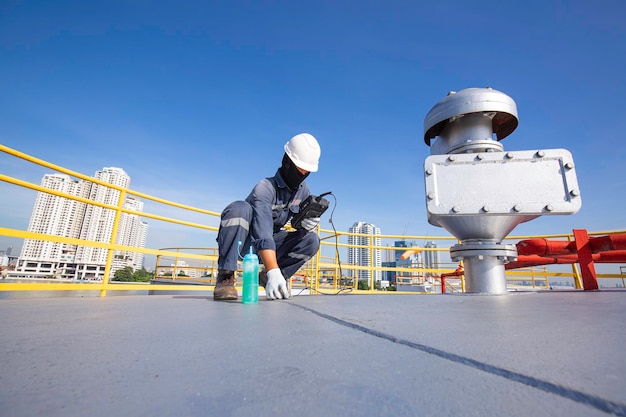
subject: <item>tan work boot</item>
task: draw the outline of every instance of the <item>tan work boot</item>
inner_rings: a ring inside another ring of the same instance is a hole
[[[235,287],[235,282],[234,271],[219,270],[214,291],[214,300],[238,300],[238,293]]]

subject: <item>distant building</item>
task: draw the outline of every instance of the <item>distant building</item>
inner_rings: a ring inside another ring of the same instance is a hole
[[[428,269],[435,269],[439,268],[440,261],[439,252],[437,251],[428,250],[423,252],[424,262],[424,267]],[[437,244],[433,241],[429,241],[425,243],[424,247],[428,249],[437,249]],[[426,275],[430,276],[437,275],[427,271]]]
[[[380,229],[369,223],[361,222],[355,222],[349,230],[349,233],[361,234],[366,236],[348,236],[348,245],[368,246],[363,248],[348,248],[348,260],[349,264],[367,267],[371,266],[378,267],[382,267],[381,249],[370,249],[369,246],[374,246],[381,247],[381,241],[380,237],[375,237],[381,234]],[[382,280],[382,270],[374,271],[373,277],[370,270],[359,270],[357,271],[352,271],[351,275],[358,277],[358,280],[369,281],[374,277],[374,282]]]
[[[107,243],[111,241],[116,211],[85,203],[41,192],[37,196],[27,231],[31,232]],[[75,245],[70,243],[54,242],[30,239],[25,239],[16,269],[16,276],[49,277],[88,280],[103,280],[107,257],[107,249]],[[48,174],[43,177],[41,186],[92,201],[117,206],[121,191],[83,180],[75,180],[64,174]],[[145,247],[148,225],[142,221],[138,214],[121,213],[115,243],[126,246]],[[130,177],[120,168],[109,167],[97,172],[94,177],[104,182],[126,188],[130,187]],[[142,267],[143,254],[117,251],[114,255],[110,279],[116,270],[129,266],[136,270]],[[127,196],[123,207],[131,212],[143,212],[143,204],[138,198]]]
[[[396,250],[392,249],[390,245],[386,245],[382,253],[382,268],[396,268]],[[395,271],[382,271],[382,280],[388,281],[393,284],[395,283],[395,275],[396,275]]]
[[[183,260],[178,260],[174,263],[170,263],[169,267],[165,267],[157,268],[157,276],[167,276],[182,277],[199,278],[201,274],[198,268],[190,264]]]
[[[134,247],[145,247],[148,229],[148,224],[141,220],[139,215],[127,213],[122,213],[118,230],[117,243],[122,245]],[[116,251],[114,255],[112,270],[114,271],[129,266],[136,270],[142,268],[144,255],[142,253],[131,251]],[[137,212],[143,212],[143,202],[133,196],[127,196],[124,208]]]
[[[419,268],[422,268],[421,253],[417,251],[413,253],[406,254],[406,250],[395,250],[395,263],[397,268],[402,268],[411,269],[414,271],[399,271],[393,282],[397,282],[399,277],[403,278],[402,282],[413,282],[417,278],[422,278],[423,273]],[[406,248],[406,249],[417,246],[415,242],[410,242],[403,240],[401,241],[395,241],[394,246],[397,248]],[[401,259],[403,255],[405,255],[405,259]]]

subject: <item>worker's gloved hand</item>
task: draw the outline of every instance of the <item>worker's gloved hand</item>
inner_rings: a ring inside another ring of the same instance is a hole
[[[278,299],[289,299],[289,294],[286,282],[279,268],[275,268],[267,271],[267,285],[265,286],[267,298],[271,300]]]
[[[313,231],[318,225],[320,221],[320,217],[314,217],[310,218],[307,218],[301,221],[301,224],[302,228],[308,231]]]

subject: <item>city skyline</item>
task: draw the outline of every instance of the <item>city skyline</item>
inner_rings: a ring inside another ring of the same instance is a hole
[[[38,191],[33,207],[27,231],[86,240],[109,241],[113,227],[114,212],[104,208]],[[16,273],[25,275],[42,276],[56,276],[69,279],[101,279],[107,256],[107,249],[31,239],[24,239],[17,261]],[[110,205],[116,205],[120,195],[118,190],[60,173],[49,173],[42,176],[41,187]],[[137,215],[122,212],[118,229],[117,244],[145,248],[148,224],[140,219],[144,204],[139,198],[129,195],[125,197],[124,209],[136,211]],[[130,178],[123,168],[105,167],[94,174],[93,179],[130,189]],[[143,266],[144,255],[139,252],[126,252],[116,251],[112,262],[111,279],[117,270],[131,265],[135,271]],[[369,259],[368,251],[350,249],[347,256],[348,262],[360,266],[381,266],[382,250],[375,250],[373,262]],[[368,222],[357,221],[348,229],[348,233],[359,233],[381,235],[381,230]],[[349,243],[358,245],[362,244],[369,245],[369,238],[348,236]],[[369,271],[358,271],[359,280],[370,280]],[[374,280],[379,281],[382,277],[381,271],[375,271]],[[375,238],[373,244],[381,246],[381,238]]]

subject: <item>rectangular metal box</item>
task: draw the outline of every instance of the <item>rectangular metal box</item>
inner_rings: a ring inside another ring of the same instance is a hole
[[[581,198],[571,153],[564,149],[547,149],[541,150],[435,155],[429,156],[424,163],[427,206],[428,215],[440,216],[451,215],[500,214],[538,215],[575,213],[581,208]]]

